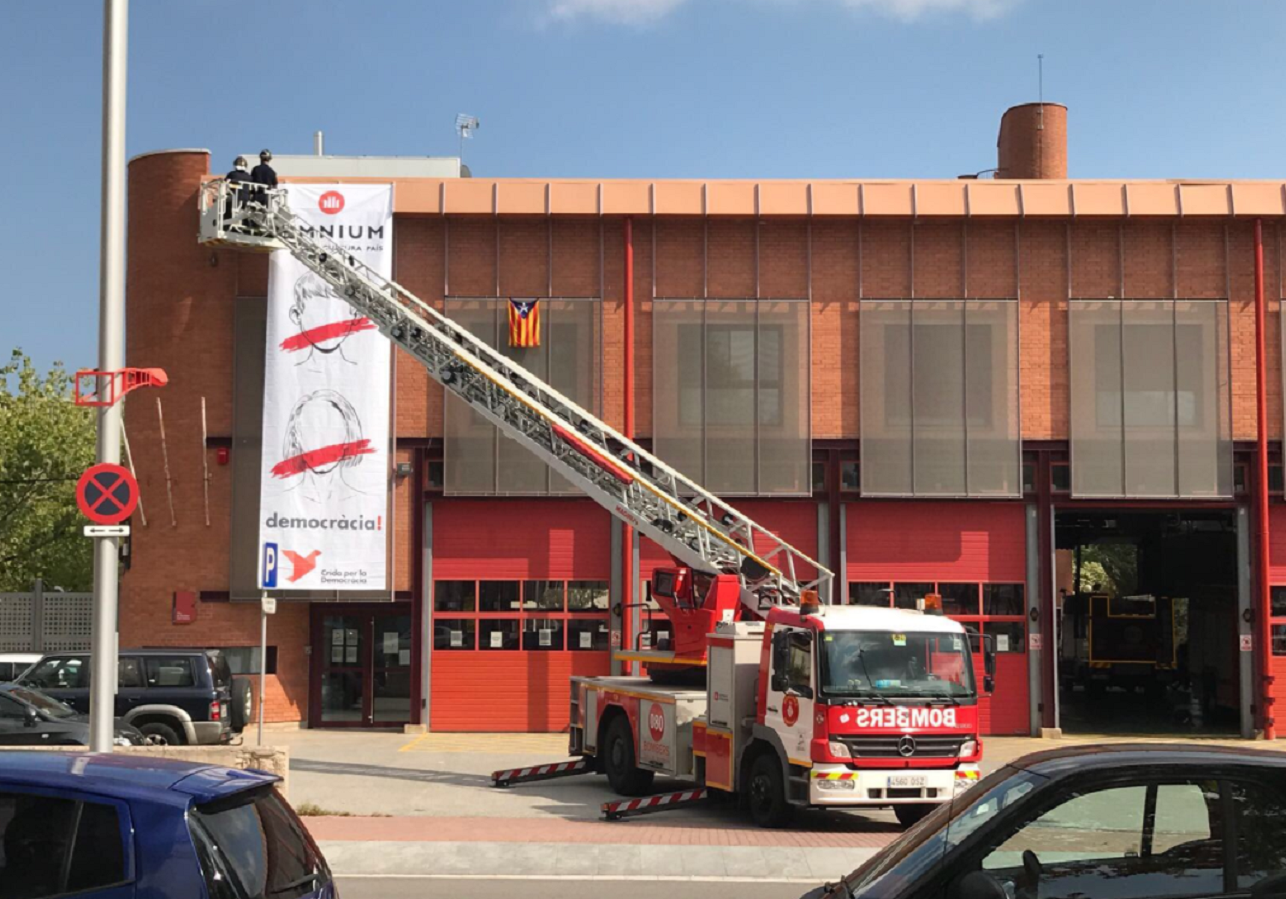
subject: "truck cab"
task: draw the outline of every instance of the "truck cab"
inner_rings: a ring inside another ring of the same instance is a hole
[[[892,806],[901,822],[908,825],[977,780],[982,749],[978,720],[978,692],[968,634],[961,625],[944,617],[913,611],[860,607],[820,607],[815,610],[773,609],[768,618],[754,738],[770,745],[785,759],[783,802],[816,806]],[[771,817],[781,816],[768,796],[777,787],[762,765],[758,784],[748,784],[749,794],[762,796]],[[995,657],[985,650],[984,688],[989,690]]]

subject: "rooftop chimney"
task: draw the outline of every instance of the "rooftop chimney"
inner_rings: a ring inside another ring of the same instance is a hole
[[[1030,103],[1009,108],[1002,118],[998,140],[998,159],[996,177],[1003,179],[1067,179],[1067,108],[1061,104],[1043,103]]]

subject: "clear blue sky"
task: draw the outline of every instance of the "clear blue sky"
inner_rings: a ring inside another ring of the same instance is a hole
[[[948,177],[993,166],[998,119],[1007,105],[1036,100],[1036,54],[1045,54],[1045,98],[1070,106],[1070,172],[1073,177],[1286,177],[1281,54],[1286,41],[1286,4],[1279,0],[496,0],[261,0],[253,3],[206,0],[133,0],[131,14],[127,154],[172,147],[207,147],[221,171],[236,152],[268,146],[278,153],[311,153],[312,132],[323,129],[329,153],[455,155],[454,114],[476,114],[483,124],[465,159],[478,176],[759,177]],[[4,173],[4,300],[0,302],[0,357],[20,345],[43,366],[59,358],[73,368],[96,363],[102,3],[93,0],[0,0],[0,164]]]

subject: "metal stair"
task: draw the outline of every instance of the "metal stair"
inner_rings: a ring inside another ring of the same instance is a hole
[[[200,202],[200,242],[257,251],[286,250],[330,285],[339,296],[378,327],[389,339],[416,358],[434,379],[552,467],[615,516],[661,546],[678,561],[699,571],[738,574],[744,603],[757,612],[779,603],[796,604],[803,590],[817,590],[823,602],[830,599],[831,572],[607,425],[392,281],[378,274],[329,238],[311,234],[289,208],[284,190],[267,191],[267,203],[244,202],[236,188],[219,179],[203,184]],[[801,583],[800,574],[811,569],[815,578]]]

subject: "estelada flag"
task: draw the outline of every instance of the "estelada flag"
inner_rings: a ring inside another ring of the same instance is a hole
[[[509,299],[509,346],[516,348],[540,347],[540,324],[538,303],[537,299]]]

